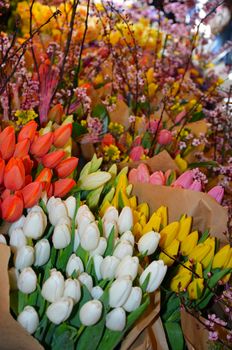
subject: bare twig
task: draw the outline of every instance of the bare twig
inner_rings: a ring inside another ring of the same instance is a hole
[[[34,63],[38,78],[39,84],[40,87],[40,77],[38,64],[36,58],[35,52],[34,51],[33,42],[32,40],[31,47],[31,51]],[[32,2],[30,6],[30,12],[29,29],[31,39],[32,37],[32,32],[33,34],[32,27],[32,23],[33,15],[32,13],[35,0],[32,0]]]

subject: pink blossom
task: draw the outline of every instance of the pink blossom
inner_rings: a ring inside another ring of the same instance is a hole
[[[137,161],[141,159],[141,158],[144,154],[144,148],[141,146],[136,146],[132,148],[130,152],[130,156],[129,154],[131,160],[133,161]]]
[[[166,181],[165,175],[164,175],[162,171],[157,171],[153,173],[150,177],[150,183],[156,185],[165,185]]]

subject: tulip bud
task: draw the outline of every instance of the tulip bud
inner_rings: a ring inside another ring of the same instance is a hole
[[[152,231],[150,231],[142,236],[139,240],[138,243],[138,249],[141,254],[151,255],[152,254],[155,252],[158,246],[160,238],[160,234],[156,232]]]
[[[172,141],[172,134],[169,130],[165,129],[164,129],[159,132],[157,140],[160,145],[167,145],[171,143]]]
[[[79,281],[77,279],[73,279],[69,278],[65,281],[64,292],[64,297],[69,297],[73,299],[74,304],[78,303],[81,297],[81,289]]]
[[[59,104],[54,105],[49,111],[48,116],[47,115],[48,120],[55,122],[58,124],[60,124],[62,116],[63,116],[64,112],[63,106],[62,105],[58,103]]]
[[[0,160],[0,184],[2,184],[4,179],[5,164],[5,162],[1,157]]]
[[[0,244],[5,244],[6,246],[7,243],[4,235],[2,234],[0,234]]]
[[[17,320],[23,328],[27,330],[28,333],[33,334],[36,330],[39,325],[39,318],[37,313],[35,309],[31,306],[26,306],[20,314],[18,315]]]
[[[47,316],[50,321],[55,324],[58,325],[68,319],[72,311],[73,307],[73,299],[69,297],[61,297],[60,299],[55,301],[47,308],[46,313]]]
[[[47,263],[50,257],[50,245],[47,239],[41,239],[41,240],[37,242],[34,248],[35,250],[35,260],[34,265],[37,266],[42,266]]]
[[[76,206],[76,198],[72,196],[70,196],[64,201],[67,211],[68,215],[70,219],[73,219],[74,217]]]
[[[106,327],[111,330],[114,331],[121,331],[125,328],[126,322],[126,314],[123,308],[119,307],[115,308],[106,315]]]
[[[80,179],[78,184],[80,189],[83,190],[93,190],[103,185],[111,179],[111,174],[107,173],[109,172],[102,171],[98,171],[87,175],[84,177]]]
[[[23,269],[18,278],[18,288],[21,292],[25,294],[29,294],[35,291],[36,289],[37,277],[34,271],[31,267],[29,267]]]
[[[19,274],[18,270],[14,267],[11,267],[8,271],[9,282],[10,286],[10,291],[14,291],[18,290],[18,280]]]
[[[102,219],[103,221],[107,220],[108,221],[116,221],[117,223],[118,219],[118,211],[115,207],[111,206],[109,207],[108,207]]]
[[[82,273],[84,270],[83,264],[81,260],[76,254],[72,254],[69,259],[66,268],[66,273],[68,277],[71,277],[74,272],[76,272],[78,274]]]
[[[90,293],[93,287],[93,281],[91,276],[87,273],[84,272],[79,275],[78,279],[82,285],[85,285],[87,289],[88,289]]]
[[[120,260],[114,256],[106,256],[103,260],[100,267],[100,271],[103,279],[111,279],[115,277],[116,270],[120,262]]]
[[[91,295],[93,299],[98,299],[96,300],[100,299],[104,292],[103,290],[100,286],[96,286],[94,287],[93,287],[91,291]]]
[[[221,203],[224,195],[224,188],[221,186],[216,186],[212,188],[208,193],[208,195],[209,195],[215,199],[219,204]]]
[[[60,162],[56,167],[56,172],[59,178],[65,178],[72,174],[72,173],[76,168],[78,164],[78,158],[74,157],[70,157]]]
[[[22,270],[26,267],[30,267],[33,264],[34,260],[34,251],[33,247],[28,246],[26,245],[27,246],[22,246],[21,248],[17,250],[15,257],[15,265],[16,269],[21,270]]]
[[[127,312],[131,312],[135,310],[140,306],[142,298],[142,291],[140,287],[132,287],[131,292],[126,302],[123,306],[123,307]]]
[[[27,243],[27,241],[22,229],[21,228],[17,228],[13,230],[10,237],[10,242],[9,242],[12,249],[12,251],[17,251],[17,249],[21,248],[21,247],[26,245]]]
[[[18,136],[18,142],[20,142],[26,139],[28,139],[32,142],[35,136],[36,130],[38,126],[38,124],[33,120],[24,125],[23,127],[19,133]]]
[[[90,223],[95,220],[95,218],[91,211],[89,209],[87,205],[83,205],[79,207],[77,211],[76,219],[76,223],[79,225],[81,225],[82,221],[83,221],[83,217],[87,217],[88,219],[88,223]]]
[[[44,283],[42,287],[41,294],[43,298],[52,303],[58,300],[63,296],[64,290],[64,278],[60,271],[55,270],[57,269],[52,269],[51,271],[50,269],[50,276]]]
[[[68,141],[71,136],[72,132],[72,124],[70,123],[68,124],[66,124],[62,125],[54,131],[54,146],[58,148],[62,148]]]
[[[96,223],[97,222],[95,222],[88,224],[88,225],[85,229],[84,233],[81,235],[80,236],[80,241],[82,248],[86,250],[87,251],[91,251],[97,248],[99,242],[100,234],[98,227]]]
[[[23,227],[23,231],[25,236],[34,239],[39,239],[43,234],[46,227],[44,227],[44,217],[43,217],[45,214],[41,212],[34,211],[30,211],[27,216]]]
[[[42,158],[42,162],[45,168],[49,168],[52,169],[54,168],[61,162],[65,155],[65,151],[61,150],[58,150],[53,152],[45,154]]]
[[[187,170],[189,171],[186,171],[180,176],[175,181],[172,185],[174,187],[181,187],[187,189],[191,186],[194,180],[193,175],[194,175],[192,170]]]
[[[51,169],[48,168],[44,168],[39,174],[36,178],[36,180],[34,181],[38,182],[43,183],[41,184],[50,184],[52,177],[53,174]],[[44,189],[44,185],[43,185],[43,189]]]
[[[104,220],[103,223],[103,230],[104,236],[105,236],[107,240],[109,236],[113,228],[114,228],[114,237],[116,238],[118,235],[118,228],[117,223],[116,221],[112,221]]]
[[[133,255],[133,247],[130,242],[126,241],[120,241],[119,243],[114,250],[113,255],[114,256],[121,260],[126,256],[128,255],[131,256]]]
[[[134,236],[131,231],[127,231],[123,233],[120,238],[120,241],[127,241],[133,246],[134,246],[134,242],[135,242]]]
[[[60,224],[56,226],[55,225],[54,233],[53,231],[52,241],[55,248],[56,249],[61,249],[65,248],[69,245],[71,241],[71,237],[70,228],[65,224]]]
[[[53,133],[51,132],[49,132],[41,136],[39,136],[34,140],[31,146],[30,152],[37,157],[42,157],[49,151],[51,146],[53,142]]]
[[[22,196],[23,196],[24,206],[26,208],[30,208],[34,206],[38,201],[41,196],[42,192],[42,188],[41,183],[37,182],[33,182],[31,183],[30,183],[21,190]]]
[[[104,237],[100,237],[98,244],[98,245],[95,250],[90,251],[90,256],[99,255],[101,255],[102,256],[105,252],[107,245],[107,241]]]
[[[19,219],[10,225],[8,232],[9,237],[10,237],[12,233],[15,230],[13,229],[19,228],[23,228],[24,223],[26,218],[25,217],[23,214]]]
[[[15,195],[10,195],[4,199],[1,205],[2,215],[2,217],[5,221],[9,222],[13,222],[19,219],[21,216],[23,212],[23,201],[19,196]]]
[[[71,223],[71,219],[70,221],[69,217],[61,217],[58,222],[56,226],[59,225],[63,224],[67,225],[70,229],[71,231],[71,225],[72,227]]]
[[[94,267],[96,275],[98,280],[101,280],[102,279],[101,272],[101,264],[103,260],[103,257],[100,255],[94,255],[93,258]]]
[[[122,277],[129,276],[131,277],[132,281],[136,278],[137,274],[138,274],[139,260],[137,257],[125,256],[120,262],[116,270],[115,277],[118,278]]]
[[[49,218],[50,223],[54,226],[57,225],[57,224],[61,217],[67,217],[68,215],[66,207],[63,201],[59,198],[57,198],[51,197],[48,202],[47,205],[48,212]]]
[[[124,276],[124,277],[116,279],[111,286],[109,290],[109,305],[112,307],[119,307],[123,305],[126,301],[130,294],[132,287],[132,281],[130,277],[131,276]]]
[[[121,212],[119,216],[118,223],[119,233],[121,234],[129,230],[133,227],[133,216],[132,211],[130,207],[124,207]]]
[[[166,273],[167,269],[167,267],[162,260],[158,260],[160,261],[154,261],[144,270],[139,279],[140,284],[141,286],[150,272],[150,276],[148,284],[146,290],[149,293],[154,292],[160,285]]]
[[[13,127],[11,126],[7,126],[0,134],[0,152],[3,159],[5,160],[9,159],[13,155],[15,148],[15,131]]]
[[[100,301],[98,300],[93,300],[89,301],[82,306],[80,310],[79,316],[81,323],[85,326],[92,326],[98,322],[101,316],[102,312],[102,305]]]

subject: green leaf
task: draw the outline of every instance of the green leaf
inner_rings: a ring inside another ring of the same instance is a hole
[[[110,234],[107,241],[107,246],[106,250],[104,254],[104,257],[113,255],[114,245],[114,235],[115,235],[114,231],[114,227],[112,227]]]
[[[204,111],[199,111],[201,112],[197,112],[193,113],[192,117],[191,118],[189,121],[189,123],[191,123],[201,120],[205,118],[205,116],[203,112]]]
[[[169,186],[171,185],[175,177],[175,173],[176,172],[172,171],[168,178],[166,182],[166,185]]]
[[[207,161],[205,162],[197,162],[188,164],[188,168],[191,169],[198,167],[205,168],[214,167],[218,166],[218,163],[214,161]]]
[[[124,207],[124,201],[123,203],[121,188],[119,191],[118,201],[118,205],[119,209],[123,209]]]
[[[82,285],[81,290],[82,288],[82,297],[78,304],[75,305],[72,312],[70,320],[70,325],[74,326],[74,327],[78,328],[81,326],[81,322],[79,316],[79,312],[81,308],[84,304],[90,300],[92,300],[92,297],[89,291],[85,285]]]
[[[98,222],[98,227],[100,234],[101,238],[103,235],[103,224],[102,219],[103,218],[99,217]]]
[[[43,210],[47,215],[48,213],[47,208],[43,200],[40,200],[39,203],[39,205]]]
[[[89,255],[89,253],[81,247],[80,243],[76,251],[76,255],[81,259],[84,265],[85,269],[86,269],[88,261]]]
[[[180,350],[184,349],[184,339],[182,330],[179,323],[175,322],[165,322],[164,325],[165,330],[167,335],[167,339],[171,350]]]
[[[163,321],[167,321],[171,318],[173,313],[178,309],[178,312],[180,312],[180,298],[176,296],[176,294],[175,293],[171,293],[169,297],[167,296],[166,295],[164,302],[163,299],[161,303],[162,307],[162,313],[161,311],[162,319]]]
[[[74,339],[73,339],[76,332],[72,327],[70,327],[65,324],[62,324],[56,328],[56,330],[53,335],[51,350],[58,350],[65,349],[74,350]]]
[[[149,272],[142,285],[141,286],[142,291],[145,292],[146,292],[147,287],[150,279],[151,272]]]
[[[24,308],[27,304],[27,295],[20,291],[18,291],[18,314],[22,312]]]
[[[151,147],[152,143],[152,138],[150,133],[149,132],[145,132],[145,133],[142,139],[142,145],[145,149],[149,149]]]
[[[202,243],[208,238],[209,234],[209,230],[207,228],[207,231],[206,229],[200,238],[198,242],[199,243],[197,244]]]
[[[79,137],[87,133],[88,132],[87,128],[83,126],[77,122],[75,122],[77,121],[73,122],[72,137],[75,138]]]
[[[38,289],[36,289],[33,293],[29,294],[28,299],[28,305],[33,306],[35,306],[37,301],[38,293]]]

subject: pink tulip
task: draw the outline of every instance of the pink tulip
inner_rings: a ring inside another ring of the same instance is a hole
[[[180,123],[182,121],[186,114],[186,111],[185,110],[181,111],[176,117],[175,120],[175,124]]]
[[[202,186],[200,181],[196,180],[195,179],[189,188],[191,190],[201,192],[202,190]]]
[[[183,188],[187,189],[191,186],[194,181],[193,177],[193,173],[192,170],[189,170],[185,172],[179,177],[177,179],[172,185],[174,187]]]
[[[129,182],[133,184],[137,183],[138,181],[137,173],[137,169],[134,168],[130,170],[128,177]]]
[[[145,164],[142,163],[138,166],[137,171],[137,182],[142,183],[148,183],[149,181],[150,176],[148,168]]]
[[[216,186],[212,188],[208,193],[208,195],[209,195],[215,199],[219,204],[221,204],[224,194],[224,188],[221,186]]]
[[[150,183],[156,185],[165,185],[166,181],[166,179],[162,171],[157,171],[153,173],[150,177]]]
[[[144,148],[141,146],[137,146],[133,147],[130,153],[130,155],[129,155],[132,161],[137,161],[141,159],[141,158],[144,154]]]
[[[158,143],[161,145],[167,145],[171,143],[172,141],[172,134],[169,130],[165,129],[164,129],[160,131],[158,135]]]

